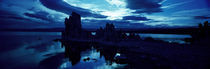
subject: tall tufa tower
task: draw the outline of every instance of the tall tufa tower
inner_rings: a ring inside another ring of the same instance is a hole
[[[65,21],[65,32],[64,30],[63,35],[64,37],[69,39],[70,38],[80,38],[82,32],[81,17],[80,15],[75,12],[72,12],[71,16],[68,17],[70,18],[66,18]]]

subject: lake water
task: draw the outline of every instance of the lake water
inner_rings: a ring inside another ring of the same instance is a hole
[[[46,33],[42,32],[0,32],[0,40],[1,44],[0,49],[0,61],[1,69],[36,69],[37,66],[39,66],[39,62],[48,57],[49,56],[43,56],[47,54],[59,53],[64,51],[64,49],[60,47],[61,43],[57,42],[55,42],[51,41],[57,38],[60,38],[60,35],[57,35],[57,33],[47,32]]]
[[[76,52],[72,51],[70,52],[74,52],[78,57],[74,56],[76,55],[70,55],[74,57],[65,57],[65,48],[62,48],[62,43],[53,41],[54,39],[58,39],[61,38],[61,33],[55,32],[1,32],[0,37],[1,46],[0,47],[0,68],[3,69],[35,69],[39,68],[48,69],[114,69],[118,67],[118,68],[125,65],[119,65],[121,64],[112,63],[111,65],[107,65],[106,63],[107,59],[106,60],[104,56],[101,56],[100,52],[96,50],[96,49],[92,47],[82,50],[75,48],[77,50]],[[87,58],[90,58],[90,60],[86,61],[82,60]],[[76,60],[78,59],[80,60],[76,62],[76,65],[74,60]],[[72,65],[72,62],[74,62],[74,65]]]
[[[81,43],[70,45],[68,43],[56,42],[52,40],[61,38],[61,33],[57,32],[1,32],[0,37],[1,46],[0,49],[0,61],[1,69],[35,69],[39,68],[54,69],[109,69],[122,68],[127,66],[127,64],[120,64],[116,62],[114,62],[114,57],[120,54],[121,53],[117,53],[117,52],[119,48],[114,48],[107,46],[102,46],[100,45],[97,47],[88,44],[84,45],[85,46],[79,44],[83,44]],[[172,39],[181,40],[185,38],[190,38],[190,36],[188,35],[180,35],[166,34],[168,35],[162,34],[141,34],[139,35],[143,38],[150,37],[157,39]],[[67,46],[70,46],[72,48],[65,47],[61,48],[63,44]],[[146,65],[141,65],[144,66],[150,65],[148,64]],[[147,61],[145,60],[140,60],[143,61]],[[66,55],[69,54],[71,55]]]
[[[189,44],[189,43],[184,41],[185,38],[192,38],[191,35],[175,34],[139,34],[142,39],[144,39],[148,37],[151,37],[157,40],[161,40],[166,42],[173,43],[185,44]]]

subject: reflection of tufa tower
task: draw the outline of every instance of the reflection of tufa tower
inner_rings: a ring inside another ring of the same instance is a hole
[[[80,38],[82,31],[81,20],[81,16],[78,14],[74,12],[72,12],[71,16],[68,17],[70,18],[66,18],[65,21],[65,31],[62,33],[64,38],[66,39],[75,38]]]

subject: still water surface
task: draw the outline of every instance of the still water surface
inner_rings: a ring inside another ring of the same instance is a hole
[[[62,42],[56,42],[52,40],[60,38],[61,34],[57,32],[1,32],[0,36],[1,40],[0,39],[2,46],[1,44],[0,51],[0,64],[2,69],[38,69],[36,68],[51,69],[113,69],[115,68],[125,66],[120,64],[112,63],[111,65],[107,65],[104,56],[101,56],[99,52],[95,48],[91,47],[87,49],[79,51],[81,53],[75,52],[73,52],[79,54],[80,57],[72,58],[72,60],[76,60],[79,59],[79,60],[76,64],[72,65],[72,64],[68,57],[66,58],[64,52],[65,54],[65,48],[62,48],[61,43]],[[86,61],[83,60],[88,58],[90,58],[90,60]],[[70,56],[74,56],[76,55],[72,55]]]
[[[41,67],[41,68],[62,69],[110,69],[121,68],[126,67],[126,64],[119,64],[115,62],[112,62],[114,56],[119,55],[119,53],[109,53],[108,52],[110,48],[106,48],[102,49],[100,48],[96,48],[93,46],[88,46],[88,48],[82,49],[84,48],[79,48],[76,44],[75,47],[71,45],[71,52],[75,53],[76,54],[66,56],[65,50],[65,46],[64,48],[61,47],[62,43],[53,41],[54,39],[58,39],[61,38],[61,33],[57,32],[1,32],[0,37],[1,46],[0,49],[0,64],[2,69],[36,69]],[[159,34],[141,34],[139,35],[143,38],[150,37],[157,39],[174,39],[181,40],[185,38],[190,38],[190,36],[188,35],[177,35],[169,34],[171,35]],[[105,50],[107,53],[104,53]],[[109,56],[113,56],[113,57],[109,57]],[[113,51],[115,50],[110,50]]]

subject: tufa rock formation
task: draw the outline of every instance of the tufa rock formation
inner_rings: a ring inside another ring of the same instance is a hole
[[[101,28],[96,31],[96,35],[91,35],[92,32],[88,32],[82,29],[81,20],[81,16],[78,14],[74,12],[72,12],[71,16],[68,17],[70,18],[66,18],[65,21],[65,29],[63,33],[62,31],[62,39],[65,40],[85,40],[83,39],[87,40],[96,39],[96,40],[109,41],[116,42],[124,40],[140,40],[140,39],[139,35],[135,34],[136,33],[132,33],[130,34],[132,35],[128,36],[124,33],[120,31],[122,30],[116,30],[114,25],[112,24],[107,23],[105,28],[103,28],[105,29]]]
[[[71,16],[68,17],[70,18],[66,18],[65,21],[65,30],[66,31],[62,32],[62,37],[64,40],[77,39],[83,39],[88,38],[90,34],[82,29],[81,20],[81,16],[78,14],[74,12],[72,12]]]

